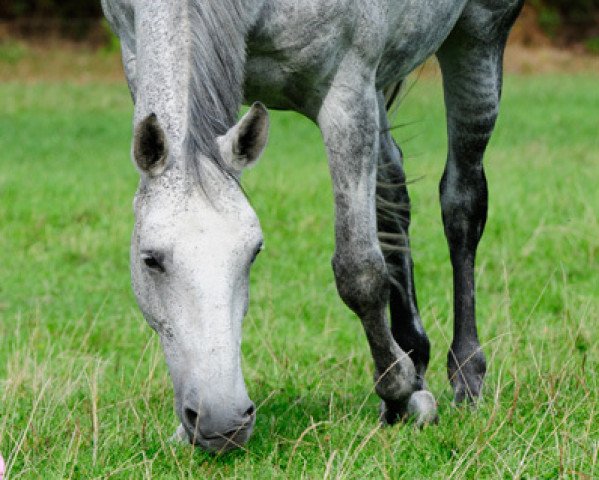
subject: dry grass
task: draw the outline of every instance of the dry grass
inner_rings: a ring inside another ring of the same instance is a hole
[[[119,54],[63,41],[51,40],[47,44],[34,43],[12,40],[0,41],[0,82],[25,82],[30,83],[51,82],[89,83],[104,82],[115,83],[123,81],[123,72]],[[525,75],[567,73],[578,73],[599,74],[599,56],[586,54],[582,51],[558,49],[546,44],[527,47],[515,42],[508,46],[505,59],[506,73]],[[434,72],[437,64],[432,60],[426,65],[435,65]]]
[[[0,82],[58,82],[87,83],[100,82],[121,83],[123,79],[123,72],[120,55],[114,52],[105,51],[101,49],[92,49],[83,45],[63,41],[51,40],[46,44],[32,43],[15,40],[0,41]]]
[[[549,46],[537,47],[525,47],[520,45],[512,44],[507,48],[505,67],[507,73],[526,75],[555,74],[558,73],[581,74],[599,74],[599,55],[592,55],[569,50],[554,48]]]

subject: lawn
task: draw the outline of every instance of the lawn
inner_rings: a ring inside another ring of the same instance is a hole
[[[251,304],[244,326],[244,372],[250,395],[259,407],[255,434],[245,449],[216,458],[190,447],[167,443],[177,424],[170,382],[157,338],[140,315],[129,286],[128,251],[137,174],[129,159],[131,104],[125,84],[3,83],[0,89],[0,450],[8,462],[9,478],[356,478],[596,478],[599,474],[599,276],[599,77],[555,75],[507,78],[500,120],[486,159],[491,201],[486,234],[479,249],[477,274],[480,335],[490,364],[484,400],[477,409],[453,407],[444,365],[451,334],[451,272],[440,217],[436,188],[444,165],[445,143],[442,97],[438,78],[423,78],[409,91],[395,120],[404,126],[394,131],[406,154],[414,209],[412,239],[421,312],[434,349],[427,380],[439,403],[440,423],[418,431],[410,425],[381,429],[377,421],[378,400],[372,389],[372,363],[360,323],[337,297],[330,265],[333,243],[333,204],[324,151],[317,128],[295,114],[273,113],[270,145],[262,160],[242,181],[262,222],[267,247],[252,271]]]

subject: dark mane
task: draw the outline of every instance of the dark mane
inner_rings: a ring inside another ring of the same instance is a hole
[[[200,175],[199,152],[205,155],[223,171],[228,171],[223,163],[215,141],[216,137],[224,134],[236,121],[238,111],[243,99],[244,70],[246,57],[246,36],[253,16],[252,5],[256,3],[249,0],[188,0],[191,37],[190,59],[189,112],[187,143],[188,157],[193,171]]]

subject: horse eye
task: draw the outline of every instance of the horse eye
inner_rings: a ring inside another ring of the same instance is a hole
[[[162,261],[161,255],[156,254],[154,253],[144,252],[141,256],[143,262],[144,262],[145,266],[152,270],[157,271],[163,273],[165,270]]]
[[[258,255],[263,249],[263,242],[260,242],[259,246],[256,249],[251,260],[251,263],[254,263]]]

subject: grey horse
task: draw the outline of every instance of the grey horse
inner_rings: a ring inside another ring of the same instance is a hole
[[[410,417],[419,425],[436,420],[436,402],[424,383],[430,348],[418,311],[408,237],[410,217],[402,154],[390,133],[387,109],[407,75],[435,53],[443,74],[449,141],[447,162],[440,186],[442,213],[454,274],[454,336],[448,356],[448,374],[458,403],[480,397],[486,367],[475,324],[474,256],[486,222],[487,188],[482,159],[498,113],[502,81],[502,59],[508,33],[524,2],[517,0],[102,0],[105,15],[121,41],[124,67],[134,104],[132,157],[141,177],[134,204],[135,224],[131,247],[132,284],[140,307],[149,324],[159,335],[174,386],[176,411],[181,423],[176,437],[219,453],[245,444],[254,428],[256,412],[246,390],[240,364],[241,325],[248,306],[248,279],[251,266],[262,245],[261,226],[239,183],[242,170],[256,161],[267,143],[269,123],[266,107],[298,111],[318,124],[326,145],[334,193],[336,246],[332,262],[339,296],[361,320],[374,361],[375,390],[382,400],[381,420],[389,425]],[[240,105],[253,104],[246,115],[237,122]]]

